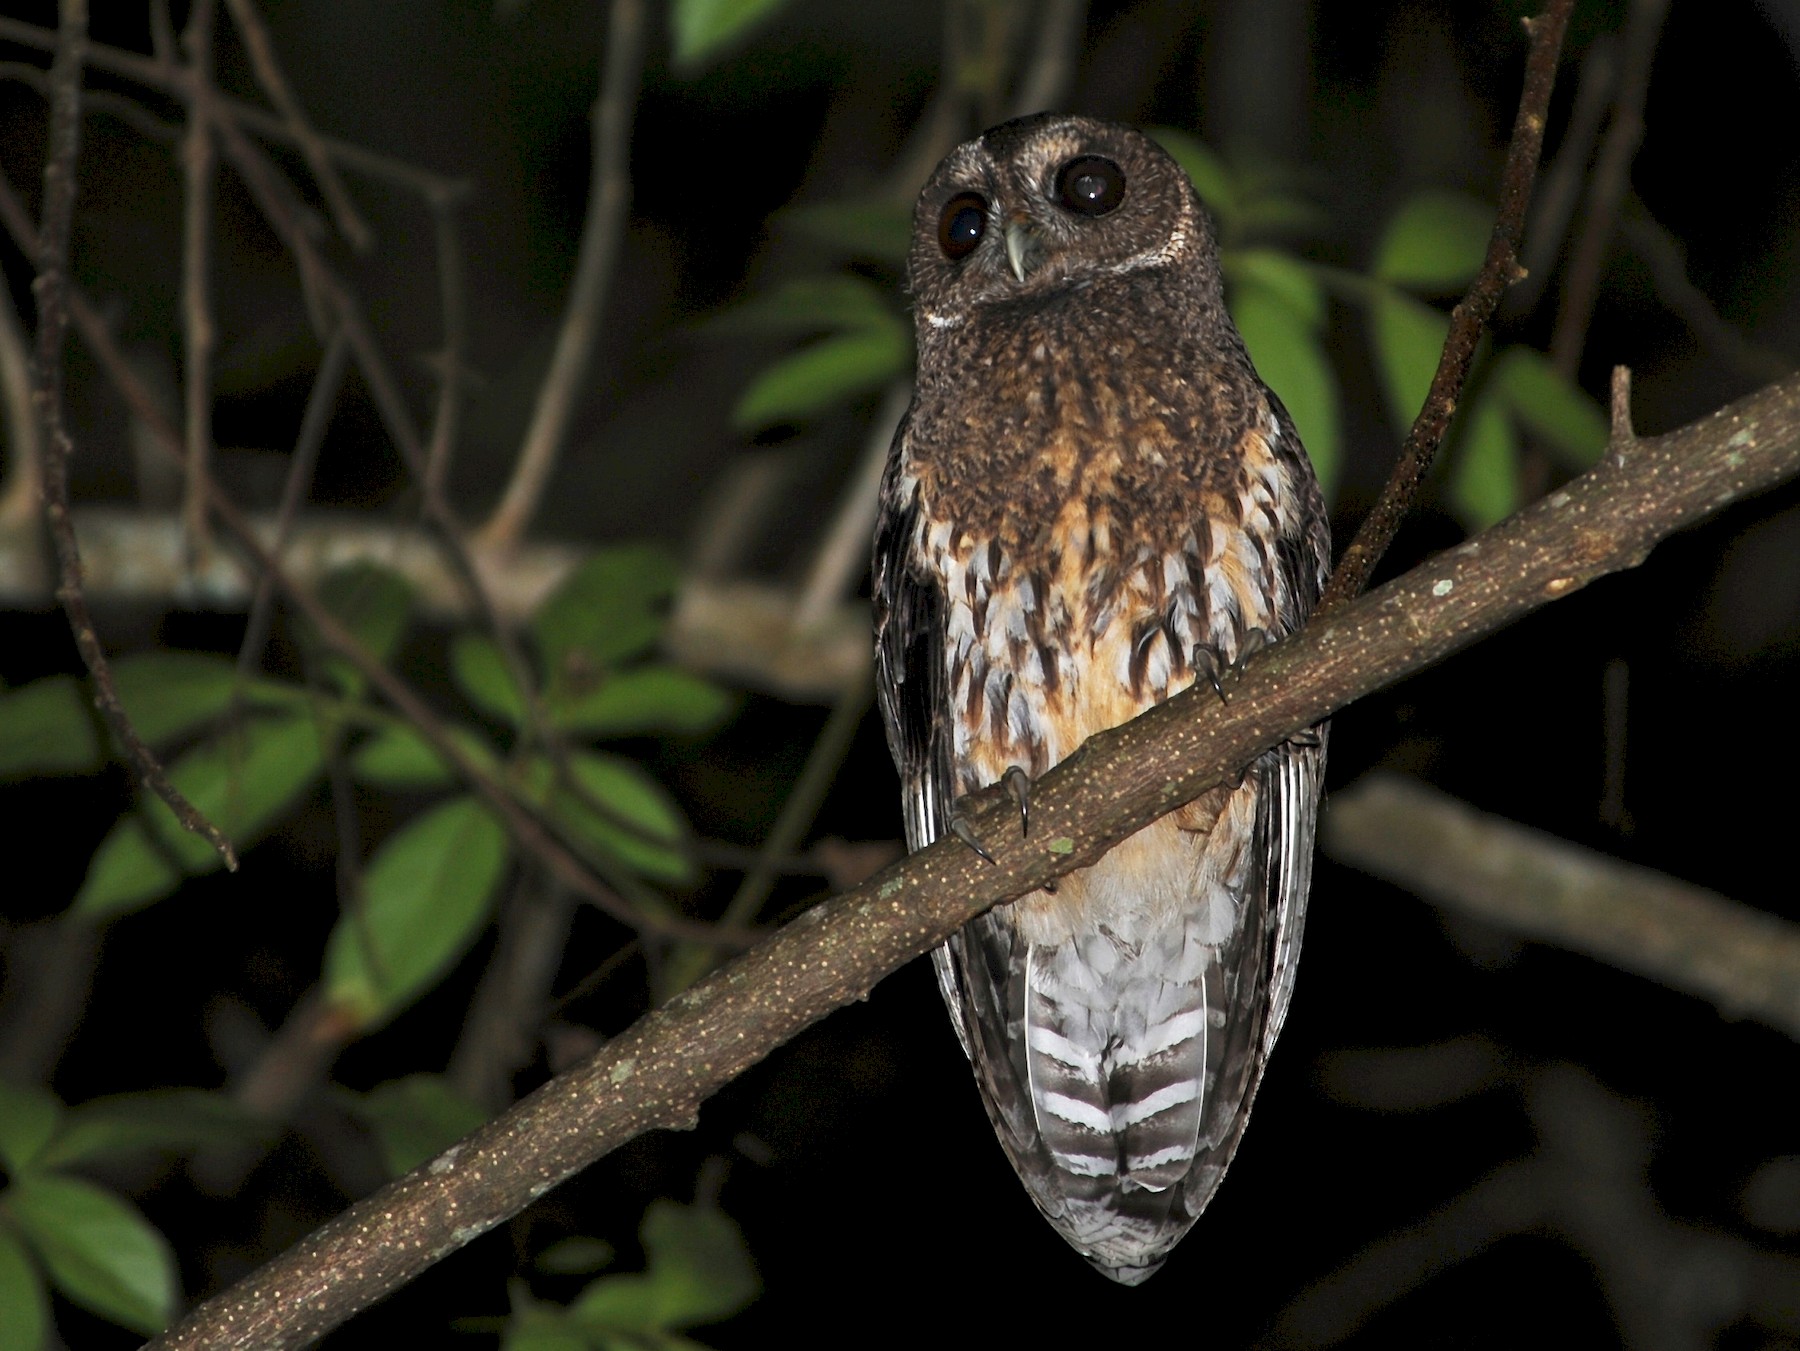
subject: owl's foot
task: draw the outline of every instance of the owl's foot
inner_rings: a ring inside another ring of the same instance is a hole
[[[1019,766],[1014,765],[1008,768],[1003,776],[1002,781],[1008,793],[1019,807],[1022,839],[1029,836],[1029,827],[1031,779],[1027,772]]]
[[[1208,682],[1223,703],[1229,703],[1228,688],[1233,683],[1250,657],[1272,644],[1273,640],[1266,630],[1259,627],[1252,627],[1243,634],[1236,656],[1227,664],[1222,664],[1216,650],[1206,646],[1195,646],[1192,664],[1197,674]]]
[[[967,818],[960,809],[960,805],[953,805],[948,822],[949,833],[972,850],[981,858],[991,865],[997,865],[997,861],[980,842]]]

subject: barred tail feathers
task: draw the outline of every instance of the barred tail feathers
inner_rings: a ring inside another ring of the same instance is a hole
[[[1261,899],[1235,874],[1229,890],[1203,884],[1177,914],[1119,899],[1115,889],[1106,915],[1056,937],[1022,921],[1017,907],[1001,907],[959,933],[936,956],[940,979],[999,1137],[1039,1210],[1062,1235],[1107,1276],[1130,1285],[1148,1278],[1192,1225],[1224,1174],[1242,1131],[1257,1074],[1267,1007],[1269,934]]]

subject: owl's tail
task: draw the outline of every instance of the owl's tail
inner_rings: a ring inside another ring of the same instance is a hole
[[[1244,1125],[1267,1002],[1264,927],[1260,907],[1251,905],[1228,937],[1203,913],[1148,932],[1124,933],[1102,924],[1056,943],[1028,943],[1003,910],[983,918],[949,943],[939,964],[972,1060],[999,1137],[1036,1204],[1053,1226],[1098,1269],[1123,1284],[1137,1284],[1153,1273],[1194,1222],[1224,1174]]]

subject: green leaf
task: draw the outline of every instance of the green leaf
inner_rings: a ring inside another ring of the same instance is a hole
[[[759,1282],[739,1226],[715,1208],[682,1205],[660,1198],[649,1205],[640,1232],[649,1268],[644,1274],[606,1277],[591,1284],[569,1307],[572,1320],[593,1331],[656,1332],[718,1322],[739,1312],[758,1296]]]
[[[1372,315],[1377,358],[1394,425],[1404,434],[1422,407],[1441,354],[1448,328],[1448,318],[1443,313],[1400,293],[1390,292],[1374,303]]]
[[[820,341],[782,358],[763,370],[743,393],[733,411],[733,421],[742,432],[756,432],[777,424],[806,418],[884,385],[904,371],[911,350],[908,335],[899,321],[890,316],[886,326],[843,333]]]
[[[225,1094],[197,1089],[169,1089],[102,1097],[68,1109],[63,1124],[40,1158],[40,1166],[47,1168],[122,1157],[148,1151],[188,1153],[211,1146],[252,1144],[270,1137],[270,1126],[252,1116]]]
[[[241,680],[231,659],[198,652],[169,651],[143,653],[125,657],[114,664],[114,678],[123,706],[140,736],[150,745],[161,745],[192,733],[226,714],[241,691],[246,702],[254,702],[262,682]]]
[[[1484,529],[1512,514],[1521,504],[1516,436],[1497,398],[1482,397],[1470,412],[1452,464],[1449,486],[1450,501],[1459,519],[1471,533]]]
[[[1285,405],[1312,461],[1327,502],[1333,497],[1341,456],[1338,392],[1335,377],[1318,335],[1303,313],[1288,305],[1285,293],[1279,293],[1257,282],[1234,288],[1231,310],[1257,370]]]
[[[416,818],[389,837],[376,852],[365,873],[361,912],[342,915],[327,943],[322,980],[328,1001],[354,1018],[361,1031],[373,1030],[434,984],[453,965],[487,921],[490,898],[509,857],[506,833],[484,805],[467,796],[439,805]]]
[[[391,661],[407,628],[413,596],[411,584],[396,571],[368,561],[356,561],[334,569],[319,582],[318,599],[383,665]],[[361,672],[341,657],[331,656],[324,661],[326,674],[339,688],[352,695],[360,694],[366,681]],[[323,642],[307,627],[307,637],[323,650]]]
[[[1150,129],[1151,136],[1179,165],[1191,180],[1202,201],[1217,221],[1222,233],[1235,232],[1241,200],[1236,177],[1222,158],[1190,134],[1169,128],[1158,127]]]
[[[50,1324],[48,1298],[43,1282],[25,1247],[11,1230],[0,1226],[0,1346],[13,1351],[41,1351],[47,1341]]]
[[[898,264],[902,264],[911,250],[912,214],[911,206],[879,199],[861,200],[850,199],[791,208],[778,217],[815,242],[832,248],[845,257]]]
[[[569,695],[552,702],[548,716],[557,727],[596,736],[619,737],[663,733],[692,734],[709,730],[720,722],[733,706],[732,696],[705,679],[673,667],[651,666],[617,673],[586,694]]]
[[[1243,205],[1236,215],[1234,222],[1235,237],[1250,238],[1290,235],[1321,230],[1329,221],[1329,215],[1314,202],[1289,194],[1265,190],[1261,193],[1246,192]]]
[[[351,754],[349,761],[353,773],[363,782],[394,791],[420,790],[448,786],[456,781],[456,772],[413,725],[397,722],[380,727]],[[450,737],[476,763],[492,769],[494,762],[492,749],[485,740],[466,728],[455,726],[448,727]]]
[[[833,330],[874,330],[892,326],[896,321],[884,291],[865,279],[850,275],[798,278],[726,310],[706,322],[707,332],[716,335],[801,336]]]
[[[658,640],[664,626],[666,605],[679,583],[679,571],[667,551],[652,545],[628,545],[599,550],[570,574],[533,616],[532,627],[548,677],[548,692],[553,696],[573,684],[579,687],[620,662],[644,652]]]
[[[184,755],[169,771],[175,786],[242,851],[260,838],[283,812],[321,773],[323,760],[318,731],[304,716],[260,719],[225,732]],[[222,864],[206,841],[181,829],[162,801],[148,796],[141,812],[122,817],[98,848],[73,907],[77,913],[93,916],[115,914],[159,898],[176,888],[186,876],[210,873]],[[150,829],[157,831],[158,843],[151,842]]]
[[[442,1076],[423,1073],[381,1083],[365,1094],[350,1095],[350,1110],[373,1131],[390,1175],[398,1177],[435,1156],[483,1124],[488,1117],[482,1107],[458,1095]]]
[[[516,727],[525,722],[525,701],[502,652],[494,640],[480,633],[461,633],[454,638],[450,650],[452,674],[459,688],[482,710]]]
[[[1314,271],[1306,264],[1292,255],[1275,249],[1228,249],[1220,255],[1225,279],[1234,286],[1256,286],[1273,293],[1312,329],[1321,325],[1326,317],[1326,297],[1324,288]]]
[[[77,1304],[147,1336],[161,1330],[170,1318],[177,1292],[174,1260],[162,1236],[125,1200],[86,1181],[59,1175],[31,1173],[15,1179],[3,1203],[61,1292]]]
[[[1389,223],[1377,248],[1372,274],[1392,284],[1438,291],[1461,287],[1473,278],[1484,259],[1493,225],[1493,210],[1468,197],[1440,190],[1427,190],[1409,197]]]
[[[554,1306],[534,1306],[516,1310],[508,1321],[502,1344],[502,1351],[590,1351],[597,1344],[579,1329],[572,1326],[563,1310]]]
[[[674,63],[678,67],[692,72],[716,53],[718,49],[779,9],[787,0],[675,0],[673,11],[674,45]]]
[[[42,1089],[0,1081],[0,1163],[8,1173],[16,1173],[34,1163],[56,1132],[62,1113],[62,1106],[55,1096]]]
[[[679,883],[691,879],[693,867],[679,846],[686,835],[686,825],[677,807],[660,785],[630,759],[597,752],[581,752],[569,757],[570,775],[580,790],[606,814],[592,811],[577,793],[556,783],[550,763],[541,759],[528,766],[527,781],[547,810],[577,836],[650,878]]]
[[[1608,438],[1607,420],[1599,405],[1572,382],[1565,378],[1543,353],[1515,345],[1502,353],[1492,379],[1509,409],[1520,422],[1556,450],[1567,467],[1580,471],[1592,466],[1604,451]]]
[[[538,1254],[534,1264],[540,1270],[555,1275],[588,1275],[611,1264],[616,1254],[612,1245],[599,1238],[577,1235],[558,1240]]]
[[[83,774],[97,771],[105,761],[86,689],[71,676],[46,677],[0,695],[0,780],[43,775]]]

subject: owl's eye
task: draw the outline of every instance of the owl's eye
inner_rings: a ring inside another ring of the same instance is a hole
[[[1082,156],[1068,162],[1057,175],[1056,189],[1059,200],[1066,209],[1080,215],[1094,217],[1105,215],[1119,206],[1125,193],[1125,179],[1122,170],[1113,162],[1100,156]]]
[[[976,193],[962,193],[952,198],[945,206],[940,218],[938,234],[940,246],[944,254],[952,260],[960,260],[973,251],[984,235],[987,227],[987,201]]]

